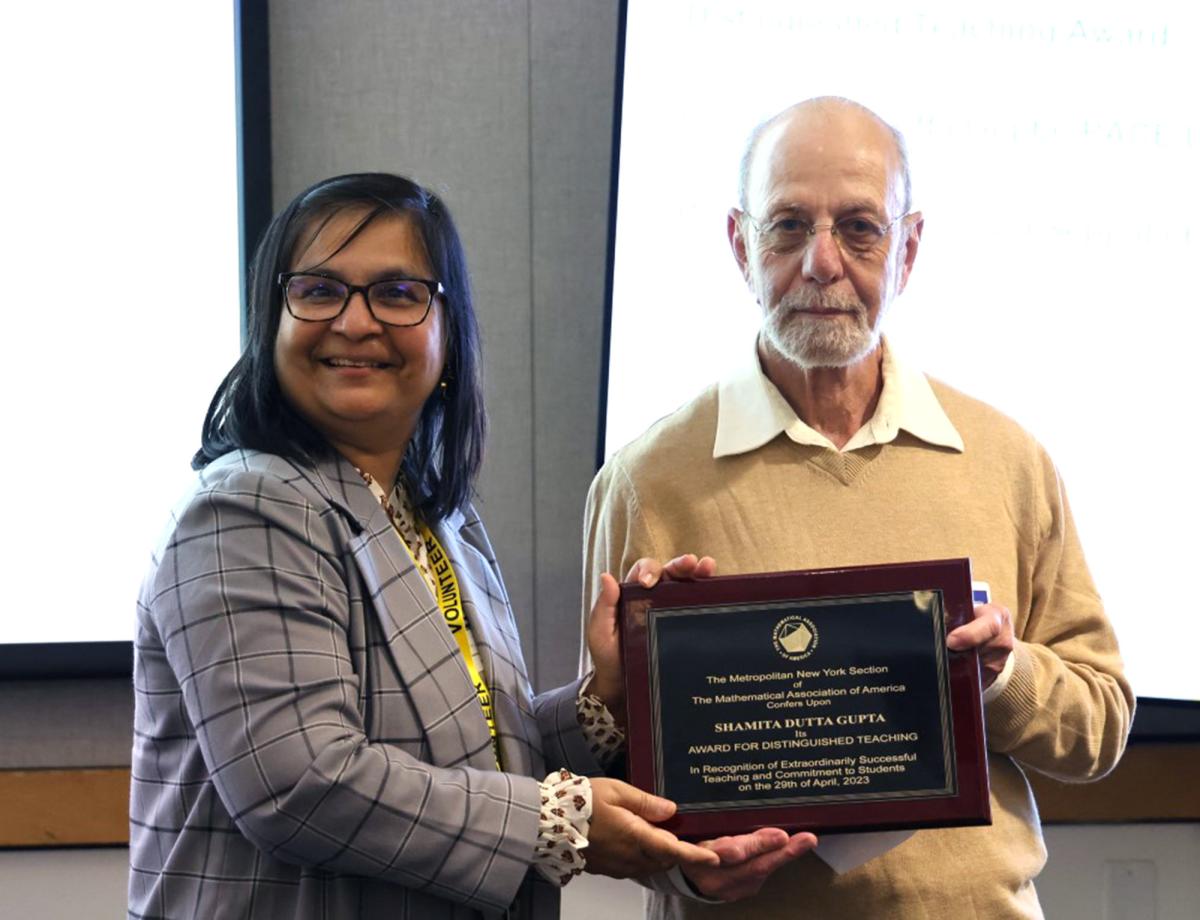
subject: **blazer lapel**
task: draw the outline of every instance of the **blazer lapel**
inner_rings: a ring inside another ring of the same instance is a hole
[[[522,650],[503,585],[496,574],[490,546],[474,513],[468,518],[458,511],[435,529],[439,540],[449,556],[463,595],[464,610],[488,685],[496,721],[503,767],[507,771],[527,774],[540,768],[541,737],[529,704],[532,694],[523,660]]]
[[[348,515],[357,532],[348,545],[367,591],[367,604],[379,623],[390,654],[424,728],[432,762],[441,765],[467,764],[481,768],[494,768],[490,734],[461,653],[426,582],[377,499],[350,463],[339,457],[318,464],[315,473],[325,492]]]

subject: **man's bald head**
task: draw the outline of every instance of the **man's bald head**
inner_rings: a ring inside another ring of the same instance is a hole
[[[734,257],[765,317],[759,342],[765,361],[772,355],[792,369],[854,367],[877,353],[882,322],[891,302],[905,288],[918,248],[924,219],[911,211],[903,141],[897,132],[865,107],[845,99],[825,97],[794,105],[766,122],[752,134],[744,162],[740,205],[727,214],[727,232]]]
[[[911,210],[911,183],[906,144],[902,134],[872,111],[859,103],[840,97],[828,96],[810,99],[792,105],[756,126],[749,135],[740,163],[738,191],[738,205],[744,211],[748,211],[750,187],[759,157],[760,148],[765,137],[786,131],[793,122],[807,118],[856,117],[874,122],[893,148],[902,198],[901,214]]]

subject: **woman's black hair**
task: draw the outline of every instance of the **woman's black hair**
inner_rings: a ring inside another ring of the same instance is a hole
[[[248,284],[248,338],[242,354],[215,392],[204,421],[201,446],[191,463],[198,470],[223,454],[236,449],[256,449],[305,463],[335,454],[331,444],[283,397],[276,374],[274,350],[283,304],[278,274],[288,271],[302,236],[347,207],[369,209],[359,229],[380,214],[408,215],[423,238],[435,276],[445,289],[442,297],[447,339],[444,391],[439,389],[426,402],[401,464],[414,503],[427,522],[434,523],[468,504],[482,458],[486,419],[482,388],[478,329],[472,305],[463,246],[448,209],[437,196],[408,179],[384,173],[362,173],[335,177],[315,184],[291,201],[269,224],[251,262]]]

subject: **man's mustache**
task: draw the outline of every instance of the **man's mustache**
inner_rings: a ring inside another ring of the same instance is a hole
[[[786,296],[780,302],[781,307],[790,311],[817,309],[822,310],[835,310],[860,314],[866,314],[866,307],[858,298],[844,294],[818,291],[801,291]]]

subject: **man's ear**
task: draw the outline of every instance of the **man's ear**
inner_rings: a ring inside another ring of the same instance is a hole
[[[727,235],[733,255],[746,282],[750,283],[749,264],[746,242],[742,225],[742,212],[737,208],[731,208],[727,216]]]
[[[918,211],[913,213],[904,219],[907,226],[907,232],[904,244],[903,260],[897,293],[903,292],[915,261],[924,224],[922,212]]]

